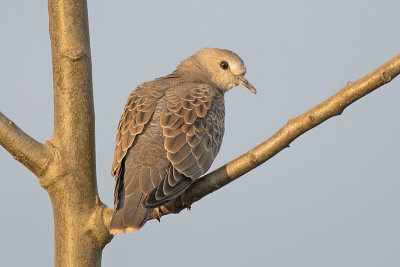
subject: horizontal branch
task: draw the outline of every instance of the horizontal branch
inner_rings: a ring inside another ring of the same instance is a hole
[[[43,175],[47,168],[51,159],[52,155],[51,151],[47,147],[47,146],[35,140],[24,132],[2,113],[0,111],[0,145],[6,149],[13,157],[29,169],[37,176]]]
[[[345,108],[357,100],[390,81],[400,73],[400,54],[395,57],[371,73],[354,82],[350,82],[341,90],[328,99],[313,108],[293,119],[290,119],[284,127],[283,127],[271,137],[256,147],[246,153],[198,180],[189,188],[185,192],[182,196],[169,203],[165,206],[161,207],[161,214],[155,211],[151,216],[152,219],[171,213],[178,213],[185,208],[190,208],[191,204],[229,183],[268,160],[285,148],[298,137],[331,117],[341,114]]]

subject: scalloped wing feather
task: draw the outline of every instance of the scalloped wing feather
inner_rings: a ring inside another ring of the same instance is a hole
[[[114,201],[115,209],[118,205],[120,189],[121,191],[123,186],[123,181],[120,181],[122,177],[122,166],[129,149],[133,146],[136,139],[143,131],[146,124],[148,124],[155,110],[158,99],[163,95],[163,91],[151,90],[147,89],[151,89],[148,83],[144,83],[139,86],[134,90],[133,90],[128,99],[126,104],[118,126],[116,138],[116,144],[114,154],[114,158],[112,166],[111,175],[116,177],[114,195]],[[140,182],[140,187],[147,193],[151,191],[150,185],[141,179]],[[133,174],[125,173],[124,175],[130,177],[134,177],[138,174]],[[135,188],[139,185],[124,185],[128,188]],[[129,182],[139,182],[135,179],[130,179]]]
[[[167,99],[167,103],[165,104],[160,117],[160,124],[163,129],[164,141],[164,146],[168,159],[171,163],[170,167],[161,183],[147,196],[144,203],[146,207],[151,208],[158,207],[165,204],[183,193],[192,183],[209,169],[221,146],[224,129],[224,103],[223,96],[210,86],[205,84],[193,83],[184,83],[172,89],[166,93]],[[214,136],[219,136],[222,138],[214,138]],[[215,129],[219,133],[213,133]]]
[[[112,165],[111,175],[113,176],[118,173],[123,159],[126,155],[127,151],[132,145],[137,135],[143,132],[144,127],[149,121],[154,112],[157,99],[162,96],[162,92],[156,92],[150,95],[147,89],[146,83],[137,87],[130,95],[126,104],[118,126],[117,133],[113,164]]]
[[[168,101],[163,110],[160,122],[163,129],[163,133],[165,137],[164,146],[167,152],[167,156],[175,169],[184,175],[194,180],[207,171],[215,158],[221,146],[224,129],[224,101],[222,95],[209,85],[204,84],[192,83],[179,86],[167,93],[167,97]],[[185,90],[182,86],[189,88]]]

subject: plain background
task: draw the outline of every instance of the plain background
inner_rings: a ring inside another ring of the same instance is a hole
[[[332,95],[348,82],[361,78],[400,52],[400,4],[398,0],[386,1],[115,1],[97,0],[88,2],[96,116],[97,171],[100,198],[112,207],[113,181],[110,175],[116,128],[126,100],[132,89],[142,82],[171,73],[179,62],[205,46],[226,48],[237,52],[247,65],[247,77],[259,91],[256,96],[240,86],[226,94],[226,132],[221,150],[211,169],[221,166],[265,140],[291,119]],[[333,118],[300,137],[287,148],[266,163],[227,186],[194,204],[191,211],[163,217],[160,223],[151,220],[139,233],[117,236],[103,251],[103,266],[308,266],[400,266],[400,173],[399,169],[400,131],[400,77],[353,104],[340,116]],[[0,2],[0,110],[30,135],[42,142],[51,138],[53,126],[52,80],[47,5],[46,1],[21,0]],[[48,196],[31,173],[0,148],[0,228],[0,266],[52,266],[54,261],[52,208]]]

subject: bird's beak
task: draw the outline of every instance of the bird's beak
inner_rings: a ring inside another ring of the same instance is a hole
[[[245,76],[239,76],[238,79],[238,84],[239,84],[245,87],[251,91],[252,93],[256,94],[257,92],[255,88],[248,82],[246,78],[243,77]]]

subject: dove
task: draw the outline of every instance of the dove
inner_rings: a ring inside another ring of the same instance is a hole
[[[141,84],[133,90],[127,101],[117,129],[116,142],[111,174],[115,177],[114,202],[114,212],[110,225],[110,233],[115,235],[126,232],[136,232],[146,223],[154,209],[157,209],[178,197],[209,169],[220,149],[224,133],[224,119],[225,115],[224,94],[232,88],[240,84],[255,94],[257,90],[244,78],[246,67],[242,59],[236,54],[229,50],[214,48],[204,48],[181,62],[171,74]]]

